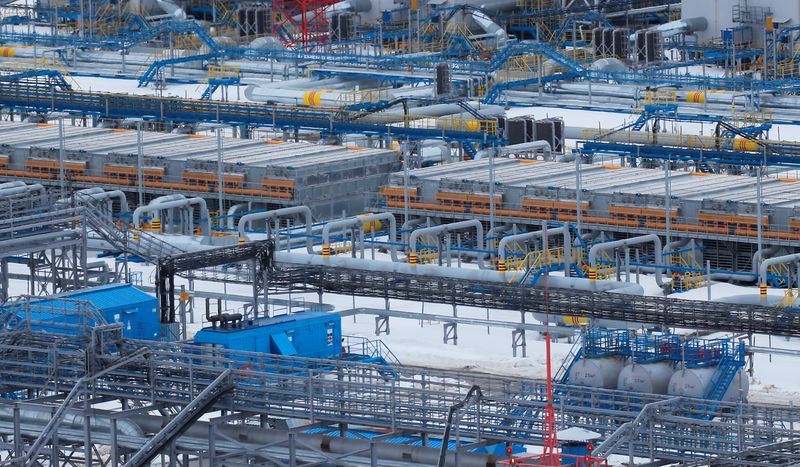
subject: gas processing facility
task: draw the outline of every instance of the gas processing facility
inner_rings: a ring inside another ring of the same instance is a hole
[[[559,466],[789,466],[800,458],[800,412],[795,369],[800,347],[800,1],[779,0],[0,0],[0,466]]]

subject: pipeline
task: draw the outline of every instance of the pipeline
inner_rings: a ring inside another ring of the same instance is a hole
[[[225,439],[237,440],[236,446],[245,446],[250,449],[257,450],[269,445],[289,445],[289,432],[252,426],[218,424],[213,430],[222,437],[217,443],[217,450],[235,449],[234,444],[228,445]],[[116,420],[117,439],[121,446],[137,449],[148,434],[160,432],[170,421],[170,417],[145,414],[133,414]],[[299,449],[336,454],[347,454],[361,452],[368,457],[372,443],[365,439],[352,439],[297,432],[293,434]],[[375,450],[378,459],[426,465],[434,465],[439,456],[438,448],[388,443],[375,443]],[[43,430],[52,415],[50,407],[20,406],[21,432],[28,436],[36,436]],[[494,467],[499,458],[495,455],[473,452],[459,452],[457,465],[454,452],[449,451],[446,465],[468,467]],[[189,426],[180,436],[177,443],[207,447],[210,422],[198,421]],[[94,411],[89,419],[91,439],[106,440],[111,432],[113,413]],[[83,440],[86,417],[76,411],[66,414],[60,428],[59,437],[68,438],[73,430],[76,443]],[[7,426],[10,433],[14,422],[13,407],[0,406],[0,422]],[[127,444],[131,441],[138,444]]]
[[[696,17],[694,18],[689,18],[673,21],[650,28],[649,30],[657,31],[661,36],[663,38],[669,38],[678,34],[691,34],[695,32],[700,32],[705,31],[708,27],[708,20],[704,17]],[[635,41],[635,34],[632,39]]]
[[[476,248],[479,252],[485,249],[482,223],[477,219],[468,220],[418,229],[414,230],[409,237],[409,249],[410,247],[409,261],[415,261],[410,264],[416,264],[417,252],[417,240],[420,235],[437,235],[455,230],[470,229],[475,228],[476,232]],[[479,269],[485,269],[484,256],[482,253],[478,253],[477,258]]]
[[[41,424],[42,429],[49,422],[52,417],[52,412],[49,407],[39,407],[31,405],[21,405],[19,411],[20,423]],[[122,435],[144,437],[144,431],[135,423],[125,418],[117,418],[117,432]],[[68,429],[83,430],[85,426],[85,417],[81,414],[67,412],[58,427]],[[111,429],[111,419],[108,417],[98,417],[94,416],[90,418],[89,428],[93,430],[104,433],[110,433]],[[8,422],[13,422],[14,418],[14,408],[7,405],[0,405],[0,420]]]
[[[657,145],[706,149],[713,150],[719,146],[727,146],[739,151],[755,152],[759,150],[759,144],[755,141],[743,138],[717,138],[713,136],[705,136],[668,133],[654,133],[642,131],[616,131],[612,129],[572,127],[565,127],[564,134],[565,139],[584,140],[593,140],[617,143],[624,143],[650,145]]]
[[[494,49],[498,50],[506,46],[508,42],[508,33],[499,25],[483,13],[478,11],[473,11],[471,16],[477,25],[484,30],[486,34],[494,37]]]
[[[246,231],[251,222],[265,220],[269,230],[269,220],[277,222],[278,219],[299,214],[304,216],[306,232],[306,248],[309,254],[314,254],[313,247],[312,231],[313,223],[311,210],[306,206],[297,206],[293,207],[282,208],[275,210],[248,214],[241,217],[238,223],[238,230],[240,238],[248,238]]]
[[[135,228],[139,229],[141,222],[141,216],[146,213],[154,213],[157,217],[162,210],[177,208],[186,208],[191,213],[194,205],[200,206],[200,222],[201,234],[204,236],[209,236],[211,231],[210,222],[210,218],[206,202],[201,198],[183,198],[183,195],[171,195],[157,198],[145,206],[140,206],[134,211],[132,221]],[[193,216],[190,215],[187,220],[190,224],[193,223]],[[179,196],[182,198],[175,198]]]
[[[120,207],[120,213],[129,213],[129,208],[127,198],[124,192],[120,190],[105,191],[101,188],[90,188],[75,192],[75,200],[81,202],[88,200],[95,202],[101,202],[106,206],[105,213],[113,217],[113,203],[115,199],[119,201]]]
[[[482,150],[477,153],[474,159],[479,159],[488,158],[490,150],[495,152],[495,157],[504,157],[513,154],[521,154],[541,151],[544,155],[545,160],[549,160],[552,159],[552,148],[549,142],[544,140],[534,141],[501,147],[490,148]]]
[[[770,246],[757,250],[754,254],[752,260],[752,270],[753,274],[758,275],[759,271],[759,266],[762,261],[762,257],[769,257],[779,252],[782,247],[778,246]]]
[[[16,195],[24,193],[27,194],[33,192],[40,192],[42,195],[47,190],[40,184],[27,184],[21,181],[14,181],[0,184],[0,196],[5,197]]]
[[[328,222],[324,226],[322,232],[323,256],[327,257],[326,252],[330,253],[330,233],[332,230],[345,229],[358,225],[362,225],[375,221],[387,220],[389,224],[388,240],[389,244],[389,250],[392,260],[396,262],[399,261],[396,249],[397,236],[396,221],[394,214],[386,212],[384,213],[372,214]]]
[[[238,204],[234,204],[228,209],[226,217],[227,217],[227,227],[230,231],[236,229],[235,222],[235,214],[240,211],[245,210],[250,210],[251,203],[242,203]]]
[[[505,273],[489,269],[457,268],[427,264],[413,266],[407,263],[380,261],[340,256],[331,256],[327,258],[319,255],[310,255],[301,253],[275,252],[275,262],[311,266],[328,266],[346,269],[368,271],[378,271],[399,274],[446,278],[474,282],[490,282],[503,284],[518,283],[525,275],[525,271],[509,271]],[[588,279],[556,276],[547,276],[548,286],[561,289],[570,289],[594,292],[604,292],[634,295],[643,295],[644,291],[640,285],[614,281],[602,280],[592,281]],[[543,287],[545,279],[543,275],[535,285]]]
[[[75,230],[62,230],[60,231],[33,235],[7,240],[0,241],[0,251],[4,251],[7,248],[19,245],[23,245],[29,242],[40,242],[46,240],[55,240],[63,238],[67,238],[74,239],[82,237],[82,232]]]
[[[435,164],[442,164],[450,162],[451,156],[451,149],[448,143],[437,140],[424,140],[420,146],[420,155],[423,167]]]
[[[509,243],[517,243],[528,242],[533,239],[540,238],[544,239],[544,235],[556,235],[562,232],[564,245],[564,271],[568,272],[571,264],[571,247],[572,243],[569,225],[565,224],[561,227],[553,228],[507,236],[501,239],[498,246],[498,254],[499,262],[505,263],[506,259],[506,249]],[[547,251],[547,245],[543,245],[543,250]]]
[[[781,264],[791,264],[800,262],[800,254],[796,253],[797,254],[792,254],[769,258],[760,263],[759,268],[759,285],[762,287],[766,287],[768,271],[770,267]],[[766,295],[763,292],[762,295]]]
[[[593,270],[596,275],[597,265],[597,257],[598,253],[608,250],[614,250],[621,247],[626,247],[639,244],[652,242],[654,244],[655,256],[655,280],[659,287],[663,287],[664,283],[662,277],[662,246],[660,238],[654,234],[642,236],[621,240],[597,244],[591,247],[588,259],[590,266],[590,276]]]

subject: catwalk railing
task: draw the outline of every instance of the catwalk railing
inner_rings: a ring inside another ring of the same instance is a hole
[[[159,405],[187,405],[225,370],[230,370],[235,393],[217,403],[216,408],[277,417],[303,418],[313,422],[340,423],[442,435],[448,410],[475,384],[480,386],[485,399],[466,410],[457,425],[461,438],[481,441],[531,443],[541,439],[543,423],[537,415],[546,404],[546,384],[518,378],[503,378],[399,367],[395,377],[387,378],[384,366],[342,361],[317,360],[241,352],[230,352],[193,345],[129,342],[127,348],[148,347],[147,355],[129,357],[113,354],[102,356],[103,375],[92,379],[86,390],[98,397],[120,398]],[[708,405],[706,401],[687,399],[648,418],[648,430],[632,430],[634,436],[626,438],[637,455],[682,460],[733,452],[800,434],[794,427],[800,420],[800,408],[726,403],[719,406],[713,420],[708,420]],[[39,335],[16,345],[1,345],[3,379],[1,392],[7,394],[34,388],[34,398],[70,390],[86,374],[79,345],[55,347]],[[608,436],[624,423],[637,420],[637,415],[646,404],[663,401],[669,397],[571,386],[557,385],[556,412],[561,426],[580,426]]]
[[[80,92],[66,92],[0,84],[0,105],[24,111],[52,112],[57,111],[112,118],[140,118],[144,115],[153,120],[183,122],[222,122],[239,126],[303,129],[334,134],[349,133],[393,136],[399,139],[435,139],[476,143],[482,146],[499,144],[503,141],[493,130],[495,123],[449,117],[431,121],[423,117],[410,116],[365,122],[358,120],[359,113],[336,109],[329,109],[245,103],[212,102],[194,99],[167,98],[121,94]]]
[[[800,316],[794,310],[763,306],[688,300],[677,300],[663,297],[616,294],[550,288],[548,292],[549,314],[554,314],[652,324],[661,326],[711,330],[738,333],[758,333],[789,336],[800,336]],[[546,310],[545,289],[486,282],[469,282],[447,278],[320,266],[279,265],[270,278],[270,286],[304,287],[315,291],[321,289],[327,292],[425,302],[442,303],[493,309],[505,309],[540,313]]]

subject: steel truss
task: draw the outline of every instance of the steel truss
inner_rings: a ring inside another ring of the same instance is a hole
[[[319,131],[331,134],[345,134],[354,133],[416,140],[437,139],[478,144],[482,147],[500,144],[504,140],[494,134],[477,129],[463,128],[417,128],[401,125],[373,124],[350,120],[347,114],[339,110],[311,109],[272,105],[212,102],[194,99],[165,98],[116,94],[50,90],[45,91],[0,83],[0,103],[5,107],[34,112],[64,111],[76,114],[115,118],[141,117],[141,115],[153,115],[158,120],[168,122],[221,122],[244,127],[269,127],[286,129]]]
[[[154,425],[142,418],[158,408],[165,409],[189,406],[227,371],[234,391],[216,402],[213,410],[224,410],[242,420],[260,414],[264,420],[301,419],[313,424],[371,427],[375,430],[441,436],[447,425],[448,412],[476,384],[484,395],[453,421],[451,432],[474,443],[535,443],[541,441],[543,430],[542,412],[547,402],[546,384],[529,380],[397,367],[396,376],[388,376],[383,366],[353,362],[320,360],[201,348],[191,344],[126,341],[109,352],[92,355],[91,373],[87,373],[86,350],[91,335],[40,333],[22,330],[20,340],[0,344],[0,369],[4,376],[0,391],[8,397],[60,405],[66,393],[83,385],[83,402],[69,413],[89,411],[104,419],[98,426],[110,426],[109,413],[95,411],[94,405],[120,399],[123,410],[136,403],[143,408],[113,415],[119,424],[132,422],[143,431],[131,439],[131,428],[114,436],[132,452],[165,426],[169,417]],[[560,426],[580,426],[609,436],[627,421],[638,427],[611,451],[658,459],[682,460],[733,453],[800,435],[799,408],[758,404],[714,403],[692,399],[672,400],[668,397],[563,385],[555,385],[555,410]],[[87,425],[78,417],[53,429],[53,437],[73,442],[90,439],[85,445],[110,443],[109,432],[85,434]],[[0,426],[5,434],[15,432],[12,410],[0,407]],[[658,404],[662,410],[647,412],[646,418],[639,415],[648,404]],[[198,448],[196,444],[192,448],[206,455],[218,449],[215,445]],[[283,432],[273,442],[293,443]],[[39,456],[62,455],[54,453],[45,446]],[[197,424],[184,435],[197,436]],[[68,437],[76,432],[82,438],[75,441]],[[32,434],[18,438],[29,442]],[[31,417],[23,416],[23,427]],[[47,424],[49,414],[39,425]],[[209,438],[207,426],[202,435]],[[37,425],[36,436],[43,430]]]
[[[0,198],[0,303],[8,299],[9,263],[18,263],[26,265],[29,271],[29,293],[33,295],[48,295],[79,288],[88,284],[90,273],[87,266],[85,224],[79,209],[68,207],[54,207],[57,193],[47,193],[41,191]]]
[[[487,282],[466,282],[456,279],[322,266],[298,266],[279,263],[270,278],[270,285],[302,290],[323,291],[343,294],[477,307],[481,308],[514,310],[525,312],[559,314],[601,319],[646,323],[668,327],[679,327],[739,333],[756,333],[791,336],[800,336],[800,316],[791,310],[772,307],[689,300],[677,300],[664,297],[636,296],[561,289],[548,290],[549,310],[545,310],[545,289]]]

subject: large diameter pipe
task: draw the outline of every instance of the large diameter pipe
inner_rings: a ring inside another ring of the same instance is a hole
[[[476,219],[471,220],[461,221],[452,223],[417,229],[412,232],[409,237],[409,244],[410,252],[416,255],[417,251],[417,241],[420,236],[425,235],[437,235],[457,230],[472,229],[474,228],[476,232],[476,247],[479,252],[477,256],[479,269],[484,269],[485,265],[482,252],[485,248],[484,243],[484,235],[482,223]]]
[[[694,18],[686,18],[658,25],[647,29],[647,31],[657,31],[663,40],[679,34],[691,34],[695,32],[700,32],[705,31],[708,27],[708,20],[704,17],[696,17]],[[636,33],[629,35],[629,41],[634,42],[636,38]],[[641,31],[637,31],[637,33],[641,33]]]
[[[490,282],[502,284],[519,283],[525,275],[524,271],[511,271],[504,273],[489,269],[460,268],[425,264],[414,266],[407,263],[372,260],[340,256],[332,256],[326,259],[319,255],[285,252],[275,252],[275,259],[277,263],[293,264],[309,266],[325,266],[362,271],[378,271],[396,274],[437,277],[460,280],[471,282]],[[635,295],[643,295],[643,289],[640,285],[622,282],[604,280],[592,281],[588,279],[556,276],[549,276],[547,285],[554,288],[579,290],[593,292],[605,292]],[[540,278],[536,285],[543,285],[545,278]]]
[[[549,142],[545,140],[534,141],[501,147],[485,149],[480,151],[476,154],[475,159],[481,159],[489,157],[489,151],[494,151],[496,157],[504,157],[513,154],[521,154],[542,151],[546,160],[552,159],[552,148]]]
[[[396,220],[393,213],[386,212],[353,217],[329,222],[324,225],[322,232],[323,253],[331,244],[330,237],[331,231],[335,231],[369,223],[375,221],[389,221],[389,227],[388,239],[390,255],[393,261],[398,261],[396,248],[397,236]]]
[[[32,235],[8,240],[0,241],[0,251],[13,246],[23,245],[27,243],[61,239],[62,238],[79,238],[83,233],[76,230],[60,230],[62,231]]]
[[[762,260],[762,257],[766,257],[771,256],[775,254],[780,251],[781,247],[779,246],[770,246],[759,249],[755,252],[752,258],[752,272],[757,275],[759,274],[759,266]]]
[[[134,212],[132,217],[132,221],[135,228],[140,228],[141,220],[141,216],[146,213],[158,213],[164,210],[176,208],[186,208],[190,209],[195,205],[200,206],[201,216],[201,221],[200,225],[202,236],[210,236],[210,218],[206,202],[201,198],[186,198],[184,199],[176,199],[168,201],[163,201],[157,199],[145,206],[138,207]]]
[[[256,450],[268,445],[288,445],[290,432],[281,430],[241,425],[217,424],[213,430],[224,438],[236,440],[238,445]],[[363,453],[363,457],[368,457],[373,443],[367,439],[353,439],[298,432],[292,434],[300,451],[307,450],[337,454]],[[439,452],[438,448],[383,442],[374,443],[375,453],[379,459],[425,465],[435,465],[438,460]],[[116,420],[117,438],[129,437],[138,441],[146,439],[146,434],[157,433],[167,426],[172,418],[145,414],[133,414]],[[53,415],[49,407],[21,406],[19,414],[22,432],[31,431],[39,434]],[[473,452],[458,452],[458,463],[453,452],[448,452],[445,466],[494,467],[499,459],[496,455]],[[198,445],[207,444],[211,423],[204,421],[197,421],[189,426],[177,440],[178,444],[188,442]],[[89,419],[89,429],[93,439],[107,439],[113,425],[111,415],[95,412]],[[76,412],[67,412],[60,426],[66,431],[84,432],[87,417]],[[12,426],[14,422],[14,408],[3,405],[0,409],[0,422]],[[226,442],[222,440],[218,447],[223,450]]]
[[[252,222],[264,220],[268,222],[275,221],[280,218],[301,214],[304,218],[306,233],[306,248],[309,254],[313,254],[313,225],[311,209],[306,206],[294,206],[270,211],[248,214],[241,217],[238,224],[238,228],[239,236],[243,238],[249,238],[246,231]]]
[[[45,192],[45,188],[40,184],[31,184],[29,185],[23,182],[9,182],[9,183],[0,185],[0,196],[4,197],[16,195],[18,194],[34,192],[35,191],[43,193]]]
[[[235,220],[235,215],[236,213],[245,209],[249,209],[250,203],[238,203],[240,204],[235,204],[230,207],[227,212],[226,217],[227,228],[230,230],[236,229]]]
[[[568,224],[561,227],[553,228],[507,236],[502,238],[498,245],[498,257],[500,261],[506,261],[506,249],[510,243],[522,243],[539,238],[543,238],[546,232],[547,236],[562,234],[564,243],[564,270],[568,272],[571,264],[571,234]],[[543,245],[545,251],[548,245]]]
[[[311,450],[336,454],[350,454],[360,452],[367,458],[373,445],[368,439],[354,439],[299,432],[293,432],[298,446],[303,446]],[[233,439],[242,444],[252,446],[256,449],[267,445],[288,444],[290,432],[243,425],[217,424],[213,430],[225,438]],[[376,442],[374,447],[377,458],[387,461],[400,461],[414,464],[429,465],[437,465],[440,451],[436,448],[383,442]],[[453,451],[448,451],[445,465],[467,467],[494,467],[499,459],[496,455],[463,451],[458,453],[458,460]],[[170,418],[135,414],[128,418],[146,431],[154,433],[158,432],[169,423]],[[183,436],[202,439],[208,439],[210,422],[198,421],[193,424],[184,432]]]
[[[113,213],[110,207],[115,199],[119,201],[121,214],[129,212],[128,202],[125,193],[120,190],[116,190],[106,191],[101,188],[100,191],[88,191],[92,188],[85,190],[81,190],[76,193],[76,199],[87,198],[93,201],[103,202],[107,202],[109,206],[109,212]]]
[[[506,46],[508,39],[508,34],[502,27],[480,11],[472,11],[472,17],[476,24],[489,35],[494,36],[495,45],[495,49],[500,49]]]
[[[759,267],[759,280],[761,285],[765,285],[767,282],[767,277],[769,268],[780,264],[791,264],[800,262],[800,254],[790,254],[766,259],[762,261]]]
[[[20,406],[19,414],[20,422],[27,424],[41,424],[43,429],[53,416],[50,407],[39,407],[31,405]],[[67,412],[58,426],[68,429],[84,430],[86,417],[82,414]],[[135,423],[125,418],[119,418],[117,421],[117,432],[122,435],[144,437],[144,431]],[[89,426],[91,430],[110,434],[112,425],[110,417],[98,416],[91,416]],[[0,419],[9,422],[13,422],[14,418],[14,408],[6,405],[0,405]]]
[[[718,138],[711,136],[704,136],[666,133],[654,133],[642,131],[617,131],[610,129],[573,127],[565,127],[564,134],[565,139],[584,140],[593,140],[617,143],[625,143],[649,145],[658,145],[706,149],[714,149],[720,144],[731,147],[736,150],[754,152],[759,150],[758,142],[742,138]]]
[[[590,250],[588,260],[591,268],[597,270],[597,257],[599,253],[610,250],[614,250],[618,248],[625,247],[647,243],[653,243],[655,252],[655,275],[656,283],[661,287],[663,286],[662,271],[662,244],[658,235],[650,234],[616,241],[601,243],[594,245]]]

